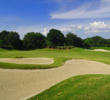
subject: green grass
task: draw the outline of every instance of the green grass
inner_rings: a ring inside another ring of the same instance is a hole
[[[54,59],[54,63],[49,65],[40,65],[28,64],[30,65],[26,64],[20,64],[4,63],[0,62],[0,67],[2,68],[17,69],[44,69],[58,67],[64,64],[66,60],[73,59],[84,59],[96,61],[102,62],[108,64],[110,64],[110,52],[103,52],[91,51],[87,51],[82,48],[75,48],[68,50],[60,50],[54,49],[54,50],[47,48],[43,49],[40,49],[25,51],[12,50],[8,50],[0,49],[0,58],[26,58],[33,57],[31,58],[41,57],[39,58],[44,57],[52,58]]]
[[[89,49],[100,49],[109,50],[110,52],[110,47],[92,47]]]
[[[76,76],[68,79],[58,84],[43,92],[27,100],[110,100],[110,75],[79,75],[81,76]]]
[[[35,96],[28,100],[110,100],[110,75],[83,75],[81,76],[77,76],[66,80],[58,84],[43,92]],[[103,52],[91,51],[87,51],[82,48],[75,48],[68,50],[60,50],[54,49],[54,50],[47,48],[45,49],[40,49],[25,51],[14,50],[10,50],[0,49],[0,58],[14,58],[18,59],[23,58],[34,58],[38,57],[43,58],[45,57],[54,59],[54,63],[49,65],[43,65],[25,64],[20,64],[4,63],[0,62],[0,68],[19,69],[42,69],[53,68],[58,67],[64,64],[66,60],[73,59],[84,59],[96,61],[104,63],[110,65],[110,52]],[[110,50],[110,48],[105,47],[107,48],[100,47],[100,49],[103,49]],[[93,48],[91,49],[95,49],[97,48]],[[97,49],[99,49],[98,47]]]

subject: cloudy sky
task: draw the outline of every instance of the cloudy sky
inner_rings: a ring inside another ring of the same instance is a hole
[[[20,35],[22,39],[26,33],[29,32],[40,32],[46,36],[46,35],[51,28],[59,29],[60,30],[65,34],[69,32],[73,32],[74,33],[80,37],[84,38],[98,35],[103,37],[106,38],[110,38],[110,0],[1,0],[0,3],[0,31],[4,30],[11,31],[17,31]]]

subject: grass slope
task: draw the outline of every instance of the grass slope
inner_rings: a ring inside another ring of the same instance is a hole
[[[18,58],[16,59],[22,58],[26,58],[33,57],[31,58],[37,57],[41,57],[39,58],[43,57],[52,58],[54,59],[54,63],[50,65],[37,65],[29,64],[31,65],[23,64],[16,64],[4,63],[0,62],[0,67],[3,68],[18,69],[44,69],[58,67],[64,64],[65,61],[71,59],[84,59],[96,61],[102,62],[108,64],[110,64],[110,52],[103,52],[87,51],[82,48],[76,48],[68,50],[55,50],[54,48],[54,50],[47,48],[45,49],[40,49],[34,50],[24,51],[12,50],[8,50],[0,49],[0,58]]]
[[[79,75],[81,76],[76,76],[68,79],[58,84],[43,92],[27,100],[110,100],[110,75]]]

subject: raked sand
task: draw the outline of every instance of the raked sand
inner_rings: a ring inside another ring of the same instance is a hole
[[[66,63],[62,66],[58,68],[49,69],[45,70],[18,70],[4,69],[0,69],[0,100],[24,100],[47,89],[52,86],[64,80],[73,76],[87,74],[110,74],[110,65],[108,65],[101,63],[93,61],[86,60],[82,60],[78,59],[77,60],[73,59],[73,60],[66,61]]]

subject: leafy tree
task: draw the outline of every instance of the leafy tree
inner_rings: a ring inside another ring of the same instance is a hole
[[[22,43],[19,37],[19,34],[16,32],[10,32],[3,30],[5,31],[0,32],[0,46],[1,48],[10,49],[21,49],[22,47]]]
[[[110,39],[106,39],[107,45],[106,43],[107,46],[105,47],[110,47]]]
[[[30,32],[26,34],[23,39],[23,45],[25,49],[35,49],[36,47],[36,40],[37,40],[36,36],[34,32]]]
[[[108,42],[107,44],[107,40],[99,36],[95,36],[88,38],[84,40],[85,44],[86,44],[92,47],[102,47],[107,46]]]
[[[67,33],[66,37],[65,37],[67,45],[69,46],[82,47],[83,45],[83,41],[80,37],[76,37],[78,36],[72,33]]]
[[[5,48],[8,47],[8,40],[7,40],[9,33],[9,32],[5,30],[1,32],[0,33],[0,46],[1,48]]]
[[[63,33],[59,30],[55,29],[51,29],[47,35],[47,46],[51,47],[62,46],[64,45],[65,41],[65,39]]]
[[[40,33],[36,33],[37,42],[36,45],[37,43],[37,48],[42,48],[46,47],[46,43],[45,38],[46,40],[45,36]]]
[[[78,37],[77,38],[76,43],[76,47],[83,47],[84,45],[84,40],[82,38]]]
[[[9,35],[7,40],[9,41],[9,46],[14,49],[22,49],[22,40],[21,42],[20,37],[18,33],[16,32],[9,32]]]
[[[23,44],[25,49],[32,49],[41,48],[45,47],[45,36],[44,36],[40,33],[39,33],[30,32],[26,34],[23,39]]]

